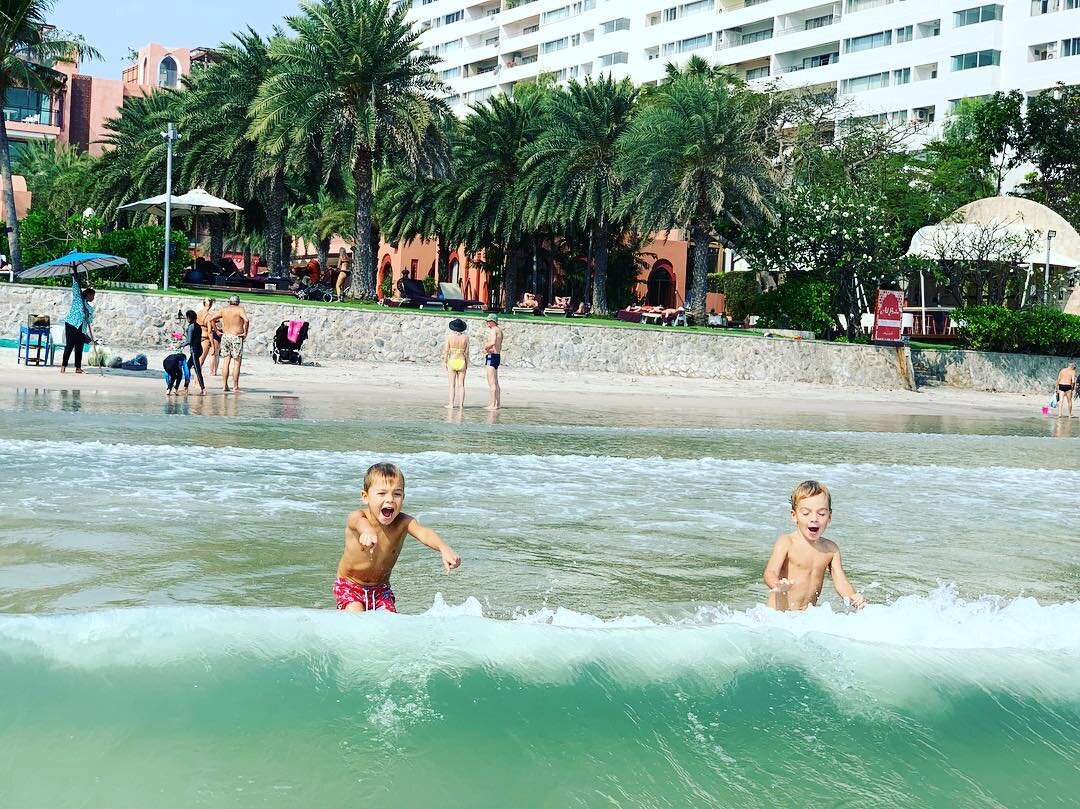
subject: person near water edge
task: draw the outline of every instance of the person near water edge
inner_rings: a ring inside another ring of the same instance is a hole
[[[849,582],[842,568],[840,549],[836,543],[826,538],[824,533],[832,519],[831,494],[825,485],[813,480],[807,480],[797,485],[790,497],[791,515],[796,527],[794,531],[781,535],[776,541],[764,572],[764,582],[770,588],[769,606],[781,611],[802,610],[816,604],[822,590],[825,572],[830,572],[836,592],[858,610],[866,604],[865,599]]]
[[[406,536],[411,536],[427,547],[440,553],[446,574],[460,566],[462,560],[437,532],[420,524],[415,518],[402,512],[405,486],[404,475],[398,467],[389,463],[376,463],[365,472],[361,497],[365,506],[349,514],[345,531],[343,554],[339,562],[333,592],[338,610],[362,612],[380,609],[396,613],[396,599],[390,584],[390,576],[402,549]]]
[[[188,309],[186,313],[187,324],[184,339],[180,349],[187,347],[189,351],[188,366],[194,370],[200,389],[200,395],[205,395],[206,391],[202,371],[200,355],[203,341],[202,334],[202,328],[197,321],[196,311]],[[187,391],[190,381],[190,374],[185,384],[185,392]]]
[[[498,410],[501,406],[501,389],[499,379],[499,370],[501,363],[501,351],[503,339],[503,331],[499,324],[498,314],[491,313],[486,318],[488,332],[484,347],[486,372],[490,393],[490,400],[487,410]]]
[[[1068,404],[1068,418],[1072,417],[1074,395],[1078,380],[1075,363],[1070,363],[1060,371],[1057,378],[1058,418],[1064,417],[1065,405]]]
[[[60,372],[65,374],[70,358],[74,352],[75,373],[82,374],[82,355],[94,314],[92,305],[96,294],[94,289],[88,285],[85,289],[79,283],[77,274],[72,274],[72,302],[65,320],[65,346],[62,358]]]
[[[466,329],[466,323],[457,317],[449,322],[449,332],[442,353],[442,360],[448,375],[449,401],[446,406],[449,410],[458,407],[464,408],[465,382],[468,367],[469,339],[463,335]]]
[[[207,325],[212,330],[219,321],[222,333],[221,342],[222,365],[221,372],[224,392],[240,392],[239,379],[245,341],[250,327],[250,319],[240,303],[239,295],[232,295],[228,300],[228,305],[223,309],[207,316]],[[231,370],[232,387],[229,386]]]

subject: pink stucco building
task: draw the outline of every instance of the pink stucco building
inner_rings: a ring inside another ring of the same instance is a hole
[[[126,98],[144,94],[158,87],[179,87],[182,78],[213,58],[213,52],[208,49],[170,48],[152,42],[138,50],[134,63],[125,68],[120,79],[105,78],[81,74],[77,63],[58,63],[55,68],[67,76],[66,88],[54,95],[19,89],[8,89],[4,99],[4,114],[13,152],[31,140],[56,140],[98,156],[102,150],[101,139],[104,135],[104,122],[118,113]]]

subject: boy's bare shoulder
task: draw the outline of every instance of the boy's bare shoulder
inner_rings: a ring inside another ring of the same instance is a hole
[[[834,541],[826,537],[822,537],[819,541],[823,552],[834,554],[840,551],[838,544]]]

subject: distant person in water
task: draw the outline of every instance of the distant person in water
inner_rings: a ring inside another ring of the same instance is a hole
[[[1072,418],[1073,400],[1077,382],[1076,363],[1070,363],[1061,370],[1057,378],[1058,412],[1058,418],[1063,418],[1066,404],[1068,405],[1068,418]]]
[[[825,571],[830,572],[836,592],[857,609],[865,605],[865,599],[849,582],[842,568],[840,550],[836,543],[826,538],[824,533],[832,518],[831,494],[825,485],[813,480],[807,480],[799,484],[790,495],[791,515],[796,527],[794,531],[781,535],[776,541],[764,573],[764,582],[770,588],[769,606],[781,611],[800,610],[817,603],[823,586]]]
[[[503,331],[499,325],[499,319],[497,314],[492,313],[487,316],[486,321],[488,332],[484,347],[486,371],[490,394],[488,410],[498,410],[501,406],[501,389],[499,381],[499,370],[501,363],[501,351],[503,339]]]
[[[240,305],[240,297],[233,294],[228,300],[228,304],[224,309],[207,314],[207,325],[212,331],[217,323],[221,322],[221,349],[222,361],[221,374],[224,392],[240,392],[239,379],[245,342],[250,326],[250,321],[245,311]],[[229,385],[231,370],[232,389]]]
[[[446,408],[452,409],[458,406],[464,407],[465,382],[468,365],[469,341],[464,335],[466,328],[466,323],[457,317],[449,322],[449,333],[443,348],[442,359],[448,375],[449,400]]]
[[[412,536],[426,546],[440,553],[446,574],[460,566],[462,560],[437,532],[422,525],[414,518],[402,512],[405,483],[404,475],[397,466],[387,463],[376,463],[365,473],[361,495],[365,507],[350,513],[345,529],[344,548],[333,589],[338,610],[360,612],[381,609],[396,613],[396,599],[390,584],[390,576],[407,536]]]

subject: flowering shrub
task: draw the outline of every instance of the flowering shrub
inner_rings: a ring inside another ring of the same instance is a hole
[[[1038,307],[1022,310],[1011,310],[1003,306],[969,306],[954,310],[952,317],[958,325],[958,335],[962,346],[975,350],[1052,355],[1071,357],[1080,356],[1080,317],[1067,314],[1052,307]]]

